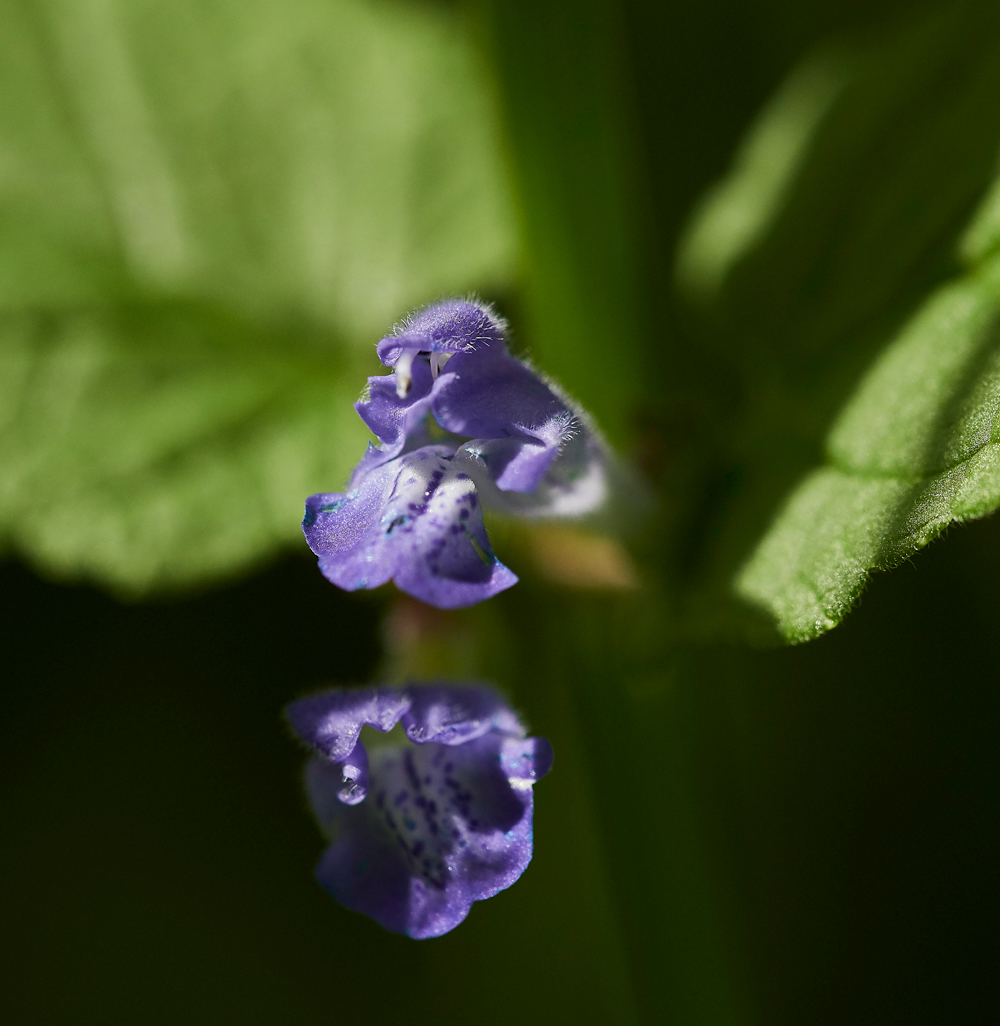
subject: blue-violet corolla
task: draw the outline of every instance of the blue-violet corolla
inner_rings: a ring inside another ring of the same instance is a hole
[[[440,608],[457,608],[481,601],[517,583],[517,576],[495,557],[483,520],[483,506],[505,513],[533,517],[581,515],[595,510],[605,498],[607,449],[584,413],[574,407],[555,385],[506,350],[504,322],[487,305],[453,298],[418,311],[377,344],[378,357],[394,373],[369,378],[367,393],[354,407],[378,439],[356,467],[345,493],[318,493],[307,500],[303,530],[326,578],[346,590],[376,587],[392,579],[402,591]]]
[[[517,881],[532,857],[532,786],[551,767],[552,750],[545,738],[527,738],[525,728],[495,690],[480,684],[430,684],[418,686],[331,691],[301,698],[285,710],[292,728],[315,752],[306,769],[306,785],[312,810],[331,841],[316,870],[319,881],[342,905],[370,916],[387,929],[417,938],[436,937],[451,930],[467,916],[473,902],[490,897]],[[360,736],[363,725],[387,734],[400,724],[398,741],[391,736],[368,751]]]

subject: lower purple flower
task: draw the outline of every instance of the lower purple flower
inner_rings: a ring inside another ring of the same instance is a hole
[[[441,936],[465,919],[473,902],[493,896],[517,881],[532,857],[532,785],[551,768],[552,750],[545,738],[527,738],[524,727],[495,691],[483,685],[439,685],[401,688],[386,687],[321,693],[292,702],[286,713],[292,728],[317,753],[306,768],[306,785],[312,809],[331,841],[316,870],[319,881],[342,905],[370,916],[387,929],[418,939]],[[400,724],[402,734],[366,748],[360,736],[363,725],[387,734]]]

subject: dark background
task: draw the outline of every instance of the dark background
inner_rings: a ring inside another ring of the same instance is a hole
[[[577,921],[576,851],[559,832],[568,786],[559,764],[537,794],[537,857],[517,887],[475,908],[463,928],[440,940],[413,943],[335,905],[311,878],[322,843],[305,808],[297,780],[303,757],[279,720],[282,704],[314,684],[367,680],[378,660],[378,601],[343,595],[322,580],[308,559],[289,558],[251,580],[189,601],[128,607],[90,589],[45,584],[15,563],[2,572],[5,673],[3,775],[4,1003],[8,1022],[178,1022],[303,1023],[363,1015],[380,1022],[601,1021]],[[997,581],[1000,577],[1000,523],[988,521],[957,530],[896,574],[877,577],[860,608],[841,628],[810,646],[755,655],[747,664],[724,650],[712,653],[713,673],[675,696],[697,787],[709,815],[712,854],[732,884],[756,1021],[774,1024],[987,1022],[993,1005],[998,827]],[[566,724],[542,714],[532,724],[559,745]],[[609,775],[621,726],[608,725]]]

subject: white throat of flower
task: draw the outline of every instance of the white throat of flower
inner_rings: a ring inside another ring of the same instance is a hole
[[[425,351],[411,350],[402,351],[395,366],[397,396],[402,399],[408,394],[412,381],[412,368],[414,360]],[[453,354],[442,352],[429,352],[429,358],[432,380],[436,380],[444,366]]]

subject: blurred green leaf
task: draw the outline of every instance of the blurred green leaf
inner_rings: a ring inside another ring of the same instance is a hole
[[[1000,176],[993,183],[971,223],[960,240],[959,249],[960,256],[968,266],[979,262],[990,256],[1000,244]]]
[[[944,6],[862,37],[829,40],[804,59],[759,119],[740,153],[763,153],[760,133],[773,133],[784,116],[805,143],[782,167],[741,157],[714,194],[732,205],[742,198],[748,230],[718,242],[699,308],[687,313],[688,351],[677,354],[683,391],[671,401],[699,418],[697,467],[677,462],[678,579],[687,586],[684,613],[693,631],[729,631],[745,616],[728,601],[734,578],[756,551],[736,591],[768,610],[800,608],[802,590],[859,582],[818,611],[802,612],[794,628],[779,615],[780,629],[787,637],[804,638],[841,617],[871,567],[899,558],[932,530],[936,514],[919,515],[893,543],[887,542],[888,516],[860,517],[857,504],[891,502],[882,477],[849,494],[826,475],[810,477],[827,456],[825,441],[881,349],[894,340],[938,288],[962,270],[955,253],[971,215],[993,179],[1000,136],[1000,20],[994,7],[974,3]],[[793,494],[802,498],[800,518],[810,509],[843,511],[797,537],[758,548],[774,520]],[[711,198],[696,212],[677,271],[690,287],[698,277],[690,240],[713,236]],[[828,553],[805,584],[797,560],[810,561],[814,545]],[[986,279],[976,279],[977,296],[988,304]],[[803,89],[809,81],[827,81],[828,89]],[[802,480],[813,481],[809,494],[795,492]]]
[[[845,55],[833,50],[825,50],[800,63],[761,112],[735,156],[731,172],[704,196],[678,248],[677,277],[681,288],[697,301],[715,297],[732,268],[761,242],[780,211],[786,194],[793,184],[821,122],[851,76],[851,64]]]
[[[6,4],[0,14],[0,416],[2,427],[0,525],[14,544],[55,573],[86,575],[132,591],[204,580],[234,571],[297,536],[302,501],[310,491],[340,488],[368,437],[350,406],[375,368],[373,342],[408,309],[444,294],[508,285],[515,248],[490,102],[476,60],[454,13],[442,8],[365,0],[127,3],[117,0],[53,0],[39,4]]]
[[[784,637],[794,641],[806,640],[836,625],[856,600],[871,570],[891,568],[934,539],[948,523],[979,517],[1000,507],[1000,330],[1000,261],[995,259],[935,293],[868,372],[834,426],[828,440],[828,466],[809,475],[794,493],[737,582],[741,594],[773,611]]]
[[[741,196],[752,232],[721,246],[719,268],[724,283],[709,314],[714,329],[713,348],[738,365],[759,405],[777,411],[787,427],[820,440],[865,366],[933,288],[957,270],[956,240],[993,178],[1000,135],[1000,17],[988,5],[952,4],[867,38],[831,40],[803,58],[753,127],[726,179],[712,191],[732,205]],[[695,214],[687,239],[711,237],[714,204],[709,201]],[[761,154],[768,137],[782,134],[793,158],[767,164]],[[777,386],[793,407],[785,411],[764,392]],[[683,261],[692,250],[682,250],[678,269],[697,270]]]
[[[51,573],[88,576],[130,592],[207,580],[256,561],[297,535],[303,496],[345,480],[367,436],[352,407],[359,369],[323,345],[289,344],[287,334],[197,307],[141,307],[45,316],[9,314],[0,327],[0,371],[4,445],[0,453],[0,506],[5,534]]]

